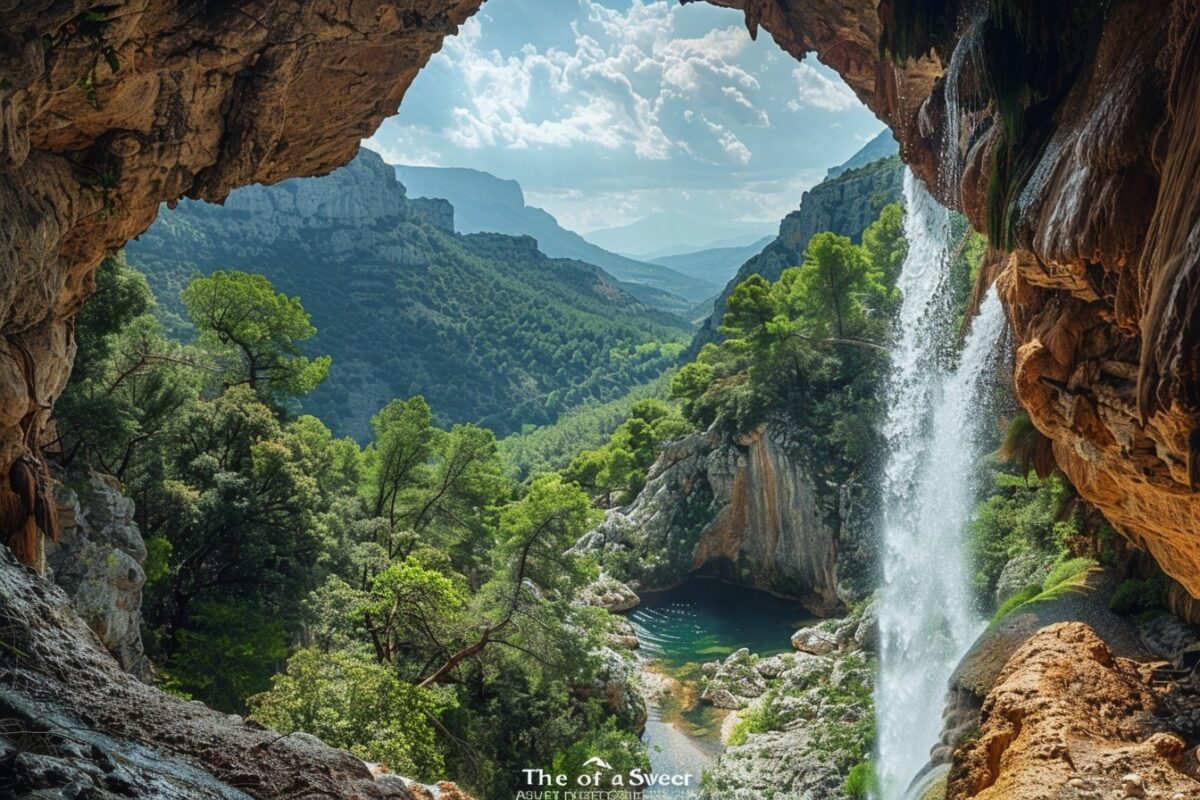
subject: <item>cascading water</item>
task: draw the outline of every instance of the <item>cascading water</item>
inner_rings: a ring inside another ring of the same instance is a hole
[[[1006,320],[994,289],[988,293],[955,366],[939,345],[955,314],[947,301],[949,213],[933,200],[910,171],[905,178],[907,255],[900,278],[902,301],[893,349],[888,418],[884,427],[890,455],[885,474],[884,583],[878,610],[881,634],[880,673],[877,686],[878,760],[881,800],[901,799],[939,737],[948,678],[984,625],[971,605],[962,533],[974,502],[970,476],[979,453],[976,444],[982,398]]]

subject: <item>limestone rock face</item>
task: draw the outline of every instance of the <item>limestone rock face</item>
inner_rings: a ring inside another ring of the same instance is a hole
[[[480,4],[480,0],[371,0],[364,2],[169,3],[138,0],[120,3],[100,27],[101,46],[77,34],[81,14],[94,3],[0,1],[0,424],[0,532],[7,539],[33,512],[10,489],[10,468],[23,454],[38,461],[37,445],[54,401],[65,384],[73,354],[70,319],[93,288],[93,272],[103,255],[149,227],[160,204],[185,196],[220,202],[235,186],[327,172],[353,158],[360,144],[396,107],[420,67]],[[96,64],[94,96],[78,87]],[[112,71],[99,49],[110,48],[119,69]],[[37,491],[44,500],[51,490],[45,481]]]
[[[705,665],[705,672],[711,672],[700,699],[722,709],[737,709],[745,707],[751,699],[762,696],[767,690],[767,677],[777,677],[791,663],[781,661],[779,656],[772,660],[761,660],[746,648],[741,648],[723,661]],[[760,664],[766,665],[766,670],[760,670]]]
[[[1044,126],[1028,126],[1019,145],[1033,153],[1009,202],[1010,231],[990,231],[992,243],[1012,248],[998,283],[1016,338],[1015,388],[1036,427],[1052,439],[1055,458],[1077,489],[1135,544],[1144,548],[1194,596],[1200,596],[1200,495],[1191,490],[1200,480],[1200,259],[1200,198],[1193,183],[1200,166],[1200,140],[1193,121],[1200,115],[1200,7],[1189,0],[1118,0],[1105,6],[1077,68],[1064,67]],[[991,104],[947,108],[947,67],[956,55],[965,68],[950,75],[958,95],[967,98],[981,83],[978,36],[967,35],[979,7],[953,0],[938,8],[951,23],[949,34],[915,44],[922,57],[897,65],[879,57],[880,14],[906,4],[799,0],[708,0],[717,5],[743,9],[752,32],[760,26],[796,58],[815,51],[897,135],[902,157],[942,201],[964,212],[978,230],[987,231],[987,198],[1004,145],[1005,125]],[[1054,33],[1083,43],[1092,27]],[[1062,4],[1036,4],[1035,16]]]
[[[714,430],[692,435],[666,446],[650,472],[644,489],[630,506],[610,511],[601,524],[575,546],[581,551],[602,553],[608,567],[636,579],[642,589],[666,587],[699,570],[731,581],[796,597],[817,614],[827,615],[840,606],[837,591],[837,531],[827,522],[818,506],[812,479],[788,452],[787,442],[766,425],[738,442],[730,442]]]
[[[0,756],[6,765],[5,777],[17,779],[16,795],[74,796],[245,800],[247,788],[256,799],[279,800],[306,797],[407,800],[462,797],[451,783],[429,790],[393,777],[376,777],[363,761],[303,733],[284,737],[254,724],[166,694],[122,671],[79,617],[65,591],[18,564],[8,550],[0,547],[0,595],[4,600],[0,637],[11,648],[0,648],[0,713],[36,735],[11,734],[10,729],[0,730]]]
[[[606,573],[602,573],[597,580],[582,589],[579,594],[577,600],[581,604],[602,608],[614,614],[631,610],[640,604],[640,598],[630,587]]]
[[[142,566],[146,556],[146,548],[134,519],[134,502],[121,493],[114,479],[92,472],[59,482],[56,492],[61,530],[59,542],[47,546],[46,558],[56,583],[68,593],[77,612],[126,671],[144,678],[146,673],[141,636],[141,591],[146,579]]]
[[[743,742],[728,746],[708,775],[712,797],[741,798],[779,796],[844,800],[845,771],[871,748],[862,723],[870,717],[873,671],[862,654],[842,652],[821,657],[801,652],[757,660],[735,652],[709,682],[712,704],[752,712],[770,703],[768,730],[750,733]]]
[[[1159,702],[1136,664],[1115,656],[1089,627],[1081,623],[1060,623],[1045,628],[1028,640],[1011,658],[984,702],[980,734],[955,752],[947,797],[987,800],[1024,800],[1053,797],[1200,797],[1200,783],[1181,770],[1186,743],[1173,733],[1164,732],[1153,714]]]

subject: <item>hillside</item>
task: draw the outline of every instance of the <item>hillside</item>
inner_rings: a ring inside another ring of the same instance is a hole
[[[881,159],[896,155],[898,151],[898,143],[890,130],[886,128],[846,161],[829,169],[826,174],[826,179],[833,179],[848,171],[862,167]]]
[[[674,269],[699,279],[714,281],[724,285],[734,276],[741,265],[754,256],[774,240],[774,236],[765,236],[750,244],[738,246],[715,247],[654,258],[650,262]]]
[[[389,167],[365,150],[351,164],[325,177],[289,180],[272,187],[249,187],[233,193],[223,207],[185,200],[174,210],[164,209],[154,226],[126,249],[130,261],[147,274],[165,315],[179,314],[178,294],[192,276],[224,268],[265,274],[279,290],[301,297],[319,331],[310,344],[312,351],[333,355],[331,378],[303,401],[303,411],[319,415],[336,433],[366,436],[369,417],[391,398],[424,394],[443,422],[478,421],[503,434],[529,424],[553,422],[560,412],[585,401],[603,402],[623,395],[632,385],[655,377],[673,361],[687,330],[676,317],[646,308],[600,268],[580,262],[546,257],[532,239],[488,234],[461,236],[451,232],[453,209],[443,201],[410,201]]]
[[[515,180],[505,180],[482,171],[462,168],[420,167],[396,165],[396,175],[412,197],[440,198],[448,200],[455,208],[455,230],[461,233],[495,232],[504,234],[532,236],[538,243],[539,249],[551,257],[575,259],[599,266],[619,280],[628,284],[625,289],[649,306],[678,313],[686,312],[694,303],[712,297],[719,291],[720,283],[697,279],[668,268],[631,259],[608,251],[585,240],[578,234],[562,227],[553,215],[540,208],[526,205],[522,188]]]
[[[651,259],[663,256],[713,247],[742,246],[748,245],[769,232],[769,225],[731,222],[724,224],[715,224],[708,220],[702,220],[681,211],[670,210],[657,212],[627,224],[615,227],[590,231],[585,235],[588,240],[607,249]]]
[[[801,264],[809,239],[817,232],[828,231],[858,240],[864,230],[877,216],[882,206],[900,199],[904,169],[898,156],[892,156],[826,179],[802,196],[800,208],[790,214],[781,222],[778,236],[758,254],[744,263],[714,303],[712,314],[694,338],[692,349],[697,352],[703,344],[717,339],[717,327],[724,313],[726,301],[735,286],[746,278],[756,273],[771,281],[777,280],[784,269]]]

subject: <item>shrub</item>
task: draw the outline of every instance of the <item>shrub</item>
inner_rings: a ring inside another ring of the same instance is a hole
[[[851,768],[843,785],[843,792],[853,800],[864,800],[875,795],[878,789],[878,781],[873,764],[869,761],[864,761]]]
[[[1167,597],[1168,583],[1165,575],[1157,575],[1145,580],[1127,580],[1118,586],[1109,602],[1110,610],[1120,614],[1130,614],[1164,607]]]
[[[997,610],[991,620],[992,624],[997,623],[1018,607],[1032,600],[1042,593],[1042,587],[1036,583],[1025,587],[1007,599]]]

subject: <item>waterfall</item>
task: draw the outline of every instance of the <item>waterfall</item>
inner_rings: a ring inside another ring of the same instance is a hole
[[[911,173],[905,174],[906,232],[909,248],[899,282],[903,298],[893,345],[888,417],[885,426],[889,457],[884,477],[884,585],[878,606],[881,635],[880,672],[876,693],[878,732],[878,768],[883,800],[900,800],[940,735],[942,712],[950,674],[984,625],[970,602],[963,532],[974,504],[971,477],[978,454],[979,411],[1006,321],[994,288],[988,293],[958,358],[947,358],[939,344],[956,313],[947,301],[949,213],[935,202]]]

